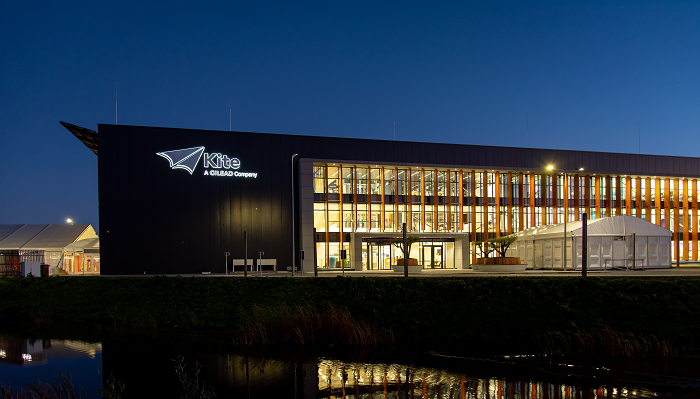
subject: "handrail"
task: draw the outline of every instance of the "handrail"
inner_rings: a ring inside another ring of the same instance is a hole
[[[604,269],[607,270],[607,266],[609,261],[611,262],[618,261],[624,261],[625,263],[624,269],[625,268],[628,272],[629,270],[629,263],[632,262],[633,264],[633,270],[637,269],[635,264],[634,263],[638,261],[641,261],[641,270],[645,270],[644,265],[644,260],[646,259],[632,259],[628,258],[620,259],[616,259],[606,258],[608,259],[604,259]],[[614,269],[616,268],[613,264],[610,269]]]
[[[65,254],[62,251],[61,256],[56,266],[58,270],[62,268],[62,266]]]

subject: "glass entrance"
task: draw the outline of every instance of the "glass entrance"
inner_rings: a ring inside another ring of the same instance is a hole
[[[391,252],[393,246],[375,242],[368,243],[369,251],[369,261],[367,265],[367,270],[391,270]]]
[[[417,264],[427,269],[451,269],[455,268],[455,244],[453,238],[434,238],[426,237],[417,242],[412,245],[409,258]],[[392,266],[396,264],[397,258],[404,258],[401,250],[397,248],[390,243],[390,238],[363,238],[362,249],[362,270],[391,270]]]
[[[445,268],[445,265],[443,261],[443,251],[444,243],[430,242],[432,243],[423,243],[422,248],[422,260],[423,268],[428,268],[432,269],[439,268]]]

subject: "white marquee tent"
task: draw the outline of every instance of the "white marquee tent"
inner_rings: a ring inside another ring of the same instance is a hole
[[[637,268],[671,268],[671,231],[662,227],[633,216],[615,216],[588,221],[588,269],[609,269],[614,267]],[[528,229],[515,234],[519,238],[508,251],[508,256],[516,256],[521,258],[521,262],[528,265],[528,269],[580,270],[582,263],[582,221],[566,223],[566,240],[564,234],[564,224],[546,225]],[[566,262],[563,256],[564,241],[566,244]],[[572,251],[572,246],[575,246],[575,257]]]

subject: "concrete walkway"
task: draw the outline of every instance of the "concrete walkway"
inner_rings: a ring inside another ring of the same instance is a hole
[[[409,277],[440,278],[467,278],[490,277],[581,277],[581,271],[530,270],[519,273],[489,273],[470,270],[444,269],[436,269],[434,270],[425,270],[419,273],[409,273]],[[692,278],[700,278],[700,265],[676,267],[668,269],[624,270],[588,271],[588,276],[593,277],[658,278],[675,278],[679,277]],[[403,274],[390,271],[353,271],[344,272],[345,277],[377,277],[396,278],[403,277]],[[319,270],[318,277],[335,277],[344,275],[342,270]],[[278,272],[263,272],[262,277],[292,277],[292,272],[280,271]],[[222,273],[212,273],[210,274],[182,274],[181,277],[227,277]],[[302,277],[306,278],[313,277],[313,271],[304,273],[296,272],[296,277]],[[244,277],[243,272],[228,273],[228,277]],[[260,277],[260,272],[248,272],[248,277]],[[155,275],[145,275],[121,276],[124,277],[151,277]]]

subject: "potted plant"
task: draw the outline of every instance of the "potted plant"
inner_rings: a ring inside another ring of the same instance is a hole
[[[407,265],[409,269],[409,272],[418,272],[422,271],[422,266],[418,264],[418,260],[414,258],[407,258],[408,255],[409,257],[411,246],[415,243],[421,240],[416,236],[407,236],[406,240],[406,244],[407,248],[403,248],[404,241],[402,237],[396,238],[392,238],[390,242],[398,249],[401,250],[404,255],[404,259],[396,259],[396,265],[393,265],[393,270],[397,272],[404,272],[403,266]]]
[[[486,259],[488,259],[490,254],[494,251],[494,247],[490,242],[476,241],[475,246],[477,253],[480,257],[476,259],[476,265],[484,264]],[[472,266],[474,270],[478,270],[478,266],[476,267]]]
[[[515,235],[509,235],[492,239],[484,243],[478,243],[482,253],[486,255],[479,262],[478,270],[489,272],[511,272],[524,271],[527,266],[521,264],[519,257],[507,257],[506,255],[510,246],[517,241],[518,237]],[[491,258],[487,256],[492,252],[495,252],[500,256]]]

